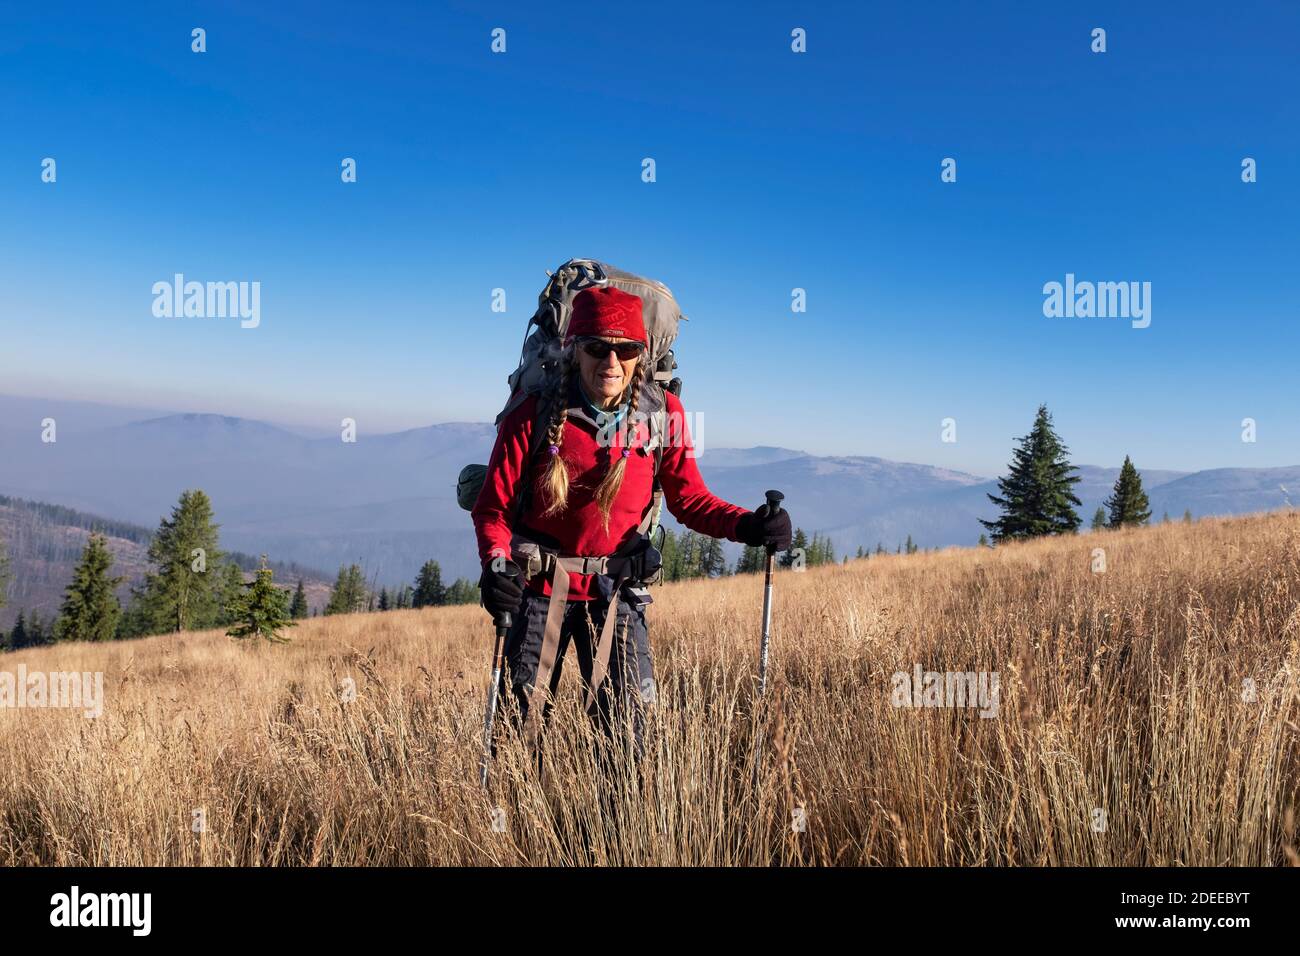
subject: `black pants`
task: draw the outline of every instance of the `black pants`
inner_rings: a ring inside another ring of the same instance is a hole
[[[655,701],[656,690],[644,609],[631,604],[620,594],[618,600],[608,670],[590,714],[611,737],[621,733],[626,714],[631,718],[636,755],[641,755],[643,743],[644,708]],[[518,703],[523,720],[528,716],[529,692],[536,678],[550,600],[528,589],[506,640],[507,669],[502,676],[502,694],[509,688]],[[564,614],[558,649],[548,688],[553,696],[559,686],[565,654],[571,642],[575,646],[585,694],[590,684],[597,641],[610,605],[601,599],[568,601]],[[551,704],[547,703],[541,717],[545,720]]]

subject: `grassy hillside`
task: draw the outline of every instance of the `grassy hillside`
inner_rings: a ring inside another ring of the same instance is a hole
[[[540,784],[517,740],[503,744],[489,795],[477,788],[478,741],[491,640],[489,621],[478,607],[458,607],[310,620],[294,630],[288,647],[242,647],[214,631],[98,646],[56,646],[7,655],[4,669],[103,670],[107,701],[98,721],[62,710],[0,710],[0,864],[901,864],[1268,865],[1295,862],[1300,650],[1300,514],[1292,512],[935,554],[881,558],[777,576],[771,696],[761,709],[754,701],[761,577],[689,582],[659,588],[650,615],[659,683],[649,755],[638,777],[622,760],[603,775],[595,766],[571,668],[547,745],[547,773]],[[973,710],[894,707],[892,674],[925,670],[999,672],[998,716],[983,719]],[[1105,547],[1107,571],[1094,574],[1092,548]],[[206,811],[206,832],[191,832],[197,808]],[[357,690],[351,703],[339,694],[350,678]]]

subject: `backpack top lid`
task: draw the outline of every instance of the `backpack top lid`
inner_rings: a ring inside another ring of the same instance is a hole
[[[653,370],[653,382],[662,387],[671,379],[676,363],[672,348],[677,336],[680,321],[686,319],[671,292],[664,284],[592,259],[570,259],[557,268],[540,294],[538,308],[530,320],[529,327],[537,326],[525,339],[517,369],[507,378],[512,396],[495,420],[498,425],[508,413],[528,396],[546,390],[559,366],[564,336],[572,313],[572,299],[587,288],[613,286],[641,298],[644,322],[649,342],[646,358]]]

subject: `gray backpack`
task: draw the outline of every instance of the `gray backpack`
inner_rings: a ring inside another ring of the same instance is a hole
[[[657,476],[668,426],[664,391],[680,394],[681,380],[672,376],[676,363],[673,348],[680,322],[686,318],[666,285],[591,259],[570,259],[549,274],[550,280],[540,294],[538,308],[529,321],[529,328],[536,327],[525,338],[517,368],[507,377],[511,395],[494,422],[498,428],[507,415],[532,394],[550,395],[558,375],[563,339],[568,326],[573,298],[584,289],[609,286],[640,296],[643,303],[643,318],[649,340],[648,360],[654,375],[644,377],[638,408],[649,426],[649,446],[655,450],[655,483],[650,525],[652,534],[657,525],[661,495]],[[458,503],[464,510],[472,510],[486,477],[487,465],[471,464],[460,471],[457,488]],[[536,443],[528,455],[531,463],[537,450]],[[549,409],[542,409],[542,422],[549,418]]]

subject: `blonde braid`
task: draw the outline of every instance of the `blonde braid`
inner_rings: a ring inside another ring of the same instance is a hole
[[[570,482],[568,470],[560,453],[568,410],[569,381],[573,366],[572,357],[566,356],[563,360],[553,396],[552,420],[547,435],[550,462],[544,483],[549,504],[543,513],[548,517],[566,508]]]
[[[595,498],[602,517],[603,528],[607,533],[609,529],[609,521],[613,503],[621,487],[626,467],[627,453],[630,449],[630,445],[626,445],[618,455],[609,471],[596,490]],[[632,434],[628,429],[635,421],[644,374],[645,360],[638,361],[629,387],[631,391],[628,410],[623,424],[623,433],[629,436],[625,441],[630,443]]]

